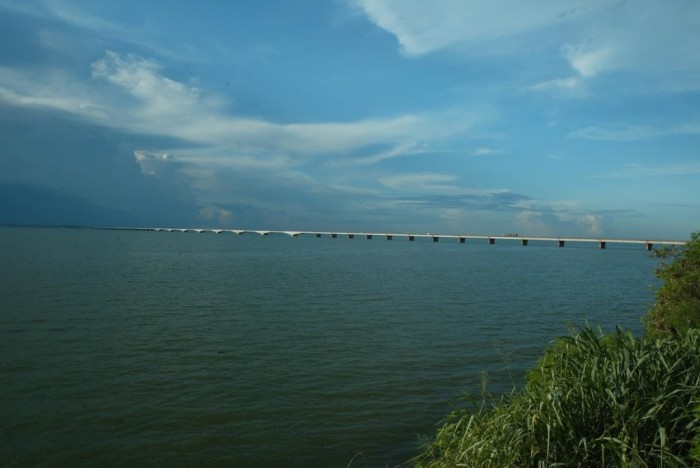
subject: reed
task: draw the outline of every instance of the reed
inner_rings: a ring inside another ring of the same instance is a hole
[[[612,335],[603,335],[586,326],[555,342],[548,350],[535,368],[528,373],[525,387],[497,400],[484,389],[477,395],[468,395],[466,407],[453,411],[414,463],[422,467],[462,466],[477,467],[534,466],[604,466],[608,467],[677,466],[700,466],[700,462],[693,454],[699,455],[700,420],[695,412],[700,402],[700,329],[691,329],[677,337],[636,337],[619,329]]]

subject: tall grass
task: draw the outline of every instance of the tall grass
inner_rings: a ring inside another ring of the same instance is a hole
[[[700,437],[700,420],[692,413],[700,402],[700,330],[693,329],[675,338],[637,338],[620,330],[611,335],[600,335],[587,326],[556,342],[528,375],[524,389],[496,401],[484,390],[478,397],[470,396],[467,408],[453,412],[415,461],[417,466],[432,467],[451,466],[486,467],[527,466],[604,466],[608,467],[677,466],[700,466],[691,456],[694,438]]]

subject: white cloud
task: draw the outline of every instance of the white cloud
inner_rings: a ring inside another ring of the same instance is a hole
[[[615,54],[609,47],[593,47],[586,44],[580,44],[576,46],[568,45],[564,46],[564,53],[571,66],[583,77],[592,77],[597,75],[603,70],[608,69]]]
[[[571,78],[557,79],[550,80],[533,85],[529,89],[534,91],[538,91],[561,90],[559,89],[569,90],[577,88],[581,83],[581,78],[569,77]]]
[[[458,109],[370,118],[347,122],[281,123],[225,113],[222,101],[196,86],[166,77],[157,62],[134,55],[110,51],[92,64],[92,80],[83,81],[67,75],[43,70],[13,70],[9,73],[0,73],[0,100],[15,106],[49,108],[77,115],[91,123],[141,135],[170,137],[183,143],[157,148],[140,147],[133,154],[144,175],[188,180],[204,205],[231,200],[254,201],[244,193],[251,190],[259,192],[254,204],[268,210],[277,210],[276,202],[266,204],[264,190],[249,186],[255,180],[261,188],[272,183],[278,191],[282,187],[294,188],[296,194],[325,193],[367,195],[369,189],[364,175],[341,176],[331,173],[316,177],[316,171],[339,165],[339,161],[354,161],[359,165],[370,165],[384,160],[431,151],[434,144],[455,137],[464,138],[482,121],[489,118],[490,112],[481,108],[471,112]],[[429,176],[418,178],[413,188],[438,193],[469,193],[463,188],[451,185],[449,180]],[[400,190],[401,180],[388,178],[386,184]],[[239,180],[245,175],[244,187],[224,181]],[[388,148],[369,156],[373,148]],[[293,211],[299,212],[302,202]]]
[[[598,126],[592,126],[583,128],[569,133],[569,138],[578,138],[603,141],[616,141],[620,142],[644,140],[663,136],[684,134],[687,135],[696,135],[700,134],[700,123],[694,122],[689,122],[678,126],[669,128],[659,128],[655,127],[638,125],[622,124],[604,127]]]
[[[107,51],[104,57],[92,64],[92,71],[93,77],[105,80],[123,89],[142,104],[138,110],[142,116],[140,120],[166,119],[170,121],[176,116],[186,115],[200,105],[200,92],[196,87],[188,86],[160,75],[158,65],[154,62],[132,54],[121,54],[111,51]]]
[[[95,106],[88,102],[76,98],[68,97],[35,96],[22,94],[10,89],[4,87],[0,87],[0,102],[20,107],[32,107],[47,108],[61,111],[85,117],[101,118],[105,115],[100,108]]]
[[[397,191],[412,193],[433,194],[451,194],[460,193],[463,189],[458,186],[449,184],[458,180],[458,177],[453,175],[432,173],[415,173],[411,174],[404,174],[387,176],[380,178],[380,182],[387,187]]]
[[[244,154],[257,157],[273,154],[295,155],[302,162],[311,157],[333,153],[337,155],[373,145],[387,144],[397,148],[410,148],[421,142],[436,140],[467,130],[478,122],[477,116],[461,111],[450,111],[428,114],[410,114],[384,119],[370,119],[351,122],[290,123],[284,124],[223,114],[217,99],[209,97],[205,99],[199,89],[162,76],[156,63],[133,55],[107,52],[104,58],[93,64],[93,76],[120,87],[132,100],[125,106],[114,107],[110,122],[135,131],[176,137],[210,147],[218,147],[230,154]],[[397,153],[384,157],[395,157],[401,154]]]
[[[564,154],[558,153],[546,153],[545,156],[548,159],[556,161],[562,161],[568,159],[568,156]]]
[[[172,160],[172,156],[166,152],[159,152],[142,150],[134,151],[134,156],[143,174],[151,176],[156,174],[169,160]]]
[[[131,54],[121,54],[110,51],[92,65],[93,82],[86,83],[60,72],[49,70],[26,70],[0,69],[0,100],[12,105],[50,108],[82,116],[98,124],[136,133],[173,137],[197,145],[200,149],[187,151],[188,161],[195,163],[198,155],[210,162],[215,158],[237,158],[238,166],[265,167],[286,167],[305,163],[317,157],[355,160],[357,164],[372,164],[386,159],[421,153],[428,150],[430,143],[468,132],[482,121],[490,118],[488,110],[446,110],[438,112],[402,115],[386,118],[371,118],[351,122],[279,123],[224,114],[221,100],[195,87],[163,76],[157,63]],[[359,157],[352,152],[373,146],[383,146],[391,149],[368,157]],[[184,155],[172,149],[179,157]]]
[[[654,137],[660,134],[658,130],[652,127],[646,126],[630,125],[624,124],[620,125],[606,127],[594,126],[588,127],[571,132],[568,136],[572,138],[578,138],[605,141],[632,141],[645,139]]]
[[[0,101],[13,106],[51,109],[97,120],[106,118],[107,110],[78,86],[72,77],[61,71],[52,69],[38,69],[18,70],[6,67],[0,67]]]
[[[627,164],[604,174],[600,174],[593,177],[602,179],[613,178],[630,178],[653,177],[660,177],[679,176],[700,174],[700,163],[690,163],[681,165],[665,166],[647,166],[636,164]]]
[[[368,156],[362,156],[354,158],[349,158],[336,160],[326,163],[326,167],[343,166],[364,166],[376,164],[386,160],[415,155],[425,154],[430,152],[430,148],[425,145],[418,145],[411,141],[406,141],[393,146],[386,150],[378,152]]]
[[[672,130],[673,133],[681,134],[694,135],[700,135],[700,122],[688,122],[677,127]]]
[[[696,45],[700,39],[700,3],[690,0],[659,2],[652,0],[639,0],[634,2],[621,3],[616,7],[604,11],[593,21],[585,26],[580,37],[571,37],[561,50],[569,63],[582,77],[591,78],[603,73],[622,71],[644,74],[655,77],[662,88],[698,89],[697,77],[700,72],[700,57],[696,51]]]
[[[479,147],[472,151],[471,155],[474,156],[485,156],[498,155],[503,154],[503,150],[487,147]]]
[[[560,24],[586,16],[593,10],[600,8],[605,3],[601,0],[584,1],[580,0],[543,0],[536,2],[514,2],[506,0],[474,0],[467,2],[460,0],[437,0],[429,2],[418,0],[355,0],[355,4],[361,7],[369,19],[380,27],[394,34],[406,55],[420,55],[457,45],[470,45],[504,37],[512,36],[542,28],[555,24]]]
[[[489,196],[500,194],[509,193],[509,190],[503,189],[477,189],[464,187],[458,184],[459,177],[451,174],[431,173],[405,173],[381,177],[378,181],[386,187],[396,191],[412,194],[433,195],[458,195],[481,196]]]
[[[552,201],[546,202],[534,200],[526,200],[519,203],[520,210],[516,218],[518,229],[530,235],[538,235],[549,236],[553,235],[564,236],[582,232],[591,236],[599,236],[605,233],[605,218],[603,214],[589,212],[574,202],[560,201]]]
[[[700,88],[700,55],[696,51],[700,36],[700,2],[689,0],[666,2],[643,0],[624,2],[611,2],[604,0],[543,0],[535,2],[516,2],[505,0],[438,0],[430,2],[419,0],[353,0],[369,20],[396,37],[404,54],[418,56],[445,49],[465,51],[470,54],[503,55],[505,50],[495,45],[498,40],[514,39],[505,53],[511,58],[527,57],[535,49],[542,51],[560,51],[562,58],[583,78],[590,79],[607,72],[627,71],[654,76],[661,87],[680,91]],[[533,89],[572,88],[580,83],[572,79],[552,79],[534,85]]]
[[[77,27],[102,33],[109,32],[116,35],[132,35],[131,32],[113,23],[104,20],[103,18],[93,15],[71,3],[59,0],[53,0],[45,3],[49,11],[53,16],[66,23]]]
[[[178,58],[190,62],[197,61],[198,57],[191,53],[187,45],[175,44],[162,45],[147,37],[147,29],[133,23],[121,24],[106,20],[102,17],[92,14],[88,10],[95,7],[96,2],[86,2],[87,8],[83,8],[75,2],[60,0],[37,0],[29,2],[21,0],[0,0],[0,8],[43,20],[54,21],[88,33],[88,35],[83,35],[79,45],[56,31],[43,30],[38,33],[38,43],[47,49],[55,50],[71,55],[75,54],[75,48],[87,49],[88,44],[95,46],[102,44],[104,39],[116,41],[149,50],[163,57]]]
[[[577,220],[576,218],[576,223],[591,235],[602,235],[604,231],[603,222],[603,216],[595,214],[590,214],[581,216]]]

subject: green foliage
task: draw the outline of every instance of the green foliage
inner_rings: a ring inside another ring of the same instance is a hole
[[[700,328],[700,233],[692,233],[691,239],[685,247],[680,249],[664,249],[657,251],[655,255],[662,260],[655,274],[664,282],[656,294],[656,301],[647,318],[647,331],[652,334],[675,334],[691,328]]]
[[[614,335],[600,336],[588,327],[571,337],[561,338],[550,348],[536,368],[529,373],[527,383],[522,390],[496,402],[485,392],[480,399],[471,398],[469,408],[453,412],[416,461],[417,466],[433,467],[446,466],[493,467],[518,466],[692,466],[691,452],[694,438],[700,436],[700,420],[691,413],[700,400],[700,330],[690,330],[675,337],[646,337],[639,339],[619,330]]]
[[[696,465],[700,466],[700,431],[698,431],[693,442],[693,447],[691,451],[691,457],[696,461]],[[700,403],[694,408],[694,414],[696,419],[696,423],[700,426]]]

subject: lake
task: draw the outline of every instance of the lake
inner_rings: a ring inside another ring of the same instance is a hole
[[[430,436],[465,391],[477,391],[485,374],[492,392],[505,392],[522,383],[524,373],[554,338],[568,334],[568,326],[589,322],[609,331],[617,324],[640,333],[640,320],[653,300],[654,261],[641,246],[617,247],[528,245],[420,241],[244,235],[116,231],[88,229],[6,227],[0,229],[0,459],[1,465],[138,466],[348,466],[391,466],[405,462],[417,454],[420,434]]]

